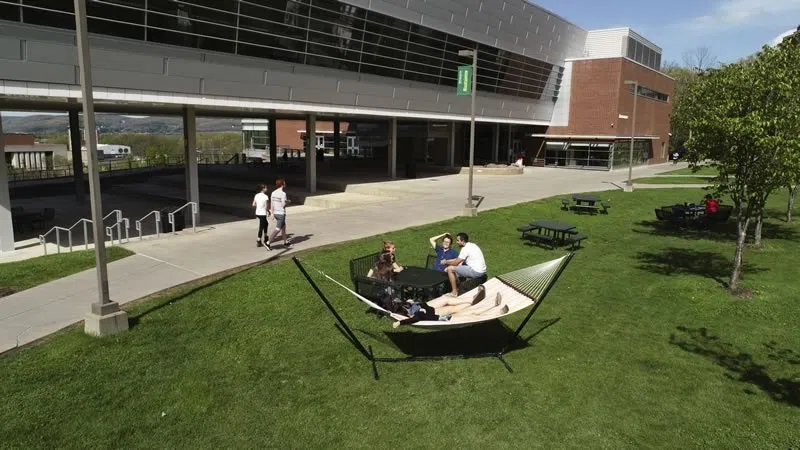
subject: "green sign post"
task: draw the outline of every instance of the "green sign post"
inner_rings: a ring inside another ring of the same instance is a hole
[[[472,94],[472,83],[473,69],[472,65],[463,65],[458,67],[458,73],[457,96],[468,96]]]

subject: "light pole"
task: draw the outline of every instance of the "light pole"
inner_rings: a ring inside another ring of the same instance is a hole
[[[625,80],[624,85],[633,85],[633,105],[631,135],[630,145],[628,179],[625,191],[628,192],[633,192],[632,172],[634,149],[637,105],[638,95],[638,86],[639,88],[638,80],[633,81],[631,80]]]
[[[91,306],[91,313],[87,314],[85,321],[85,332],[92,335],[103,336],[117,333],[128,328],[127,313],[119,309],[118,303],[110,301],[105,244],[105,238],[101,198],[99,174],[97,166],[97,138],[94,112],[90,54],[87,27],[86,0],[74,0],[77,42],[85,135],[88,167],[93,236],[95,247],[98,299]]]
[[[471,80],[462,80],[465,82],[471,82],[470,90],[471,100],[471,114],[470,137],[469,160],[469,169],[468,196],[463,213],[466,216],[473,216],[477,215],[477,209],[473,204],[473,181],[474,159],[475,131],[475,114],[477,66],[478,54],[478,50],[460,50],[458,53],[459,56],[464,57],[472,56]]]

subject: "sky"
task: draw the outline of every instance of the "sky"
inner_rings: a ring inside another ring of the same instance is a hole
[[[699,47],[709,47],[721,63],[730,63],[757,52],[763,45],[772,43],[777,36],[800,25],[800,0],[583,0],[531,0],[536,4],[587,30],[620,27],[629,27],[663,49],[662,61],[682,61],[683,52]]]

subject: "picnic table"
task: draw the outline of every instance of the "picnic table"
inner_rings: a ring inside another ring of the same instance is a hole
[[[443,272],[422,267],[410,266],[405,266],[403,270],[397,274],[395,282],[401,292],[406,293],[419,301],[436,297],[441,290],[443,286],[449,282],[447,274]]]
[[[576,204],[571,208],[577,212],[586,212],[592,214],[596,213],[599,209],[595,204],[600,201],[599,198],[593,195],[585,194],[575,194],[571,197]]]
[[[517,229],[522,232],[522,237],[535,241],[539,243],[546,244],[553,248],[557,245],[563,245],[566,239],[566,235],[571,233],[576,227],[574,225],[553,221],[540,219],[533,222],[526,226]],[[531,233],[535,231],[538,233]]]

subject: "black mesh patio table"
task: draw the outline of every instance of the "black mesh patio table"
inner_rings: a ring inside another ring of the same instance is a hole
[[[402,291],[413,295],[415,299],[424,300],[436,297],[444,285],[448,284],[448,277],[446,273],[431,269],[421,267],[407,266],[401,272],[397,273],[396,284]]]

